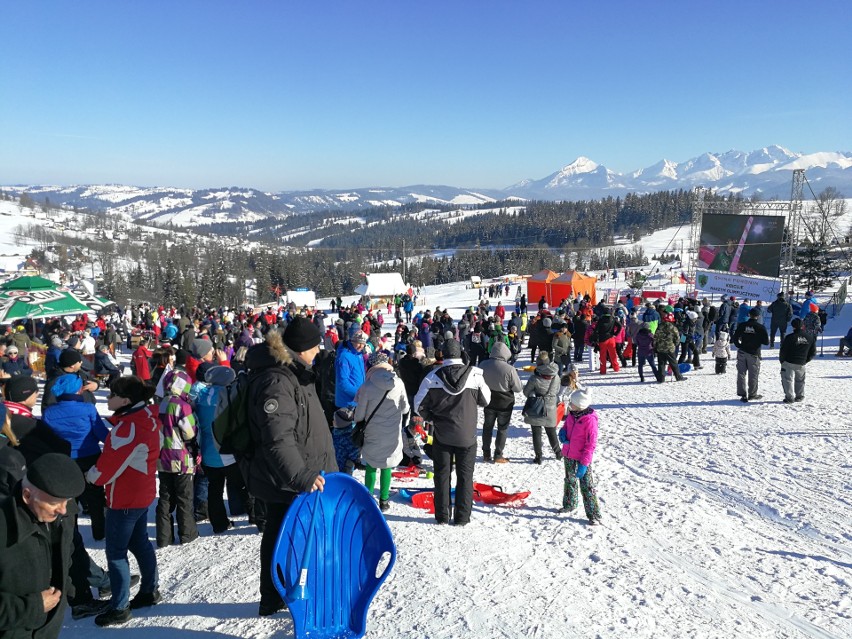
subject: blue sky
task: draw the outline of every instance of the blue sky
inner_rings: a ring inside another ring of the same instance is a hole
[[[663,158],[681,162],[707,151],[751,150],[777,143],[797,152],[852,151],[852,58],[846,50],[852,19],[852,1],[729,1],[464,1],[194,1],[96,2],[4,2],[0,12],[0,183],[115,183],[196,187],[236,185],[272,190],[440,184],[499,189],[525,178],[541,178],[584,155],[620,173],[648,166]]]

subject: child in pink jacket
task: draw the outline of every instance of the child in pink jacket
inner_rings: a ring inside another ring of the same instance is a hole
[[[591,402],[590,390],[580,386],[570,394],[567,400],[569,412],[559,433],[565,470],[563,501],[562,508],[563,512],[572,512],[578,505],[577,483],[579,479],[579,488],[589,525],[595,525],[600,522],[601,516],[591,464],[596,447],[598,432],[598,416],[590,406]]]

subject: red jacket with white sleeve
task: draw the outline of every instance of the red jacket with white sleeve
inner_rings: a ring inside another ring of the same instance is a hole
[[[139,403],[125,411],[117,413],[108,419],[114,425],[104,443],[103,453],[87,474],[87,481],[105,488],[107,507],[114,509],[148,508],[154,500],[156,493],[157,462],[162,442],[162,430],[156,407]]]

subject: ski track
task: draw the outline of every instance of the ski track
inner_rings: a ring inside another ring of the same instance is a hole
[[[581,365],[582,380],[590,386],[601,423],[595,466],[604,525],[590,528],[580,507],[573,514],[560,514],[564,467],[551,456],[540,466],[533,465],[531,437],[520,416],[521,394],[509,430],[506,466],[477,463],[475,481],[501,485],[507,491],[532,490],[523,507],[475,505],[471,523],[463,529],[434,525],[432,516],[393,498],[387,517],[398,547],[397,565],[373,602],[368,620],[368,637],[398,639],[606,637],[726,638],[730,637],[846,639],[852,635],[852,417],[852,398],[848,397],[849,361],[818,357],[808,366],[807,399],[799,405],[782,405],[777,351],[766,351],[760,378],[764,400],[743,405],[736,399],[734,361],[725,375],[713,375],[711,356],[701,356],[706,368],[689,373],[686,383],[640,384],[634,367],[603,377]],[[139,613],[116,633],[130,637],[164,639],[293,637],[292,623],[287,613],[263,619],[256,616],[259,537],[242,517],[228,533],[212,537],[209,524],[200,524],[201,539],[184,548],[176,546],[157,551],[164,603]],[[452,285],[426,288],[427,305],[458,309],[475,303],[477,293]],[[92,619],[72,621],[68,615],[62,639],[89,639],[94,628]],[[85,519],[82,532],[94,558],[104,567],[103,542],[92,542]],[[852,320],[852,305],[831,325],[834,334],[844,334]],[[428,487],[430,480],[392,481],[394,487]],[[503,303],[512,309],[514,290]],[[517,366],[529,362],[527,350]],[[154,532],[152,507],[149,531]]]

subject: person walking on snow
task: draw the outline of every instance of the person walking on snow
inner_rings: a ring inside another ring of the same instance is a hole
[[[661,321],[654,335],[654,349],[657,354],[658,366],[658,383],[664,383],[667,369],[669,366],[677,382],[685,379],[680,372],[675,356],[679,343],[680,336],[676,326],[672,306],[666,306],[663,312]]]

